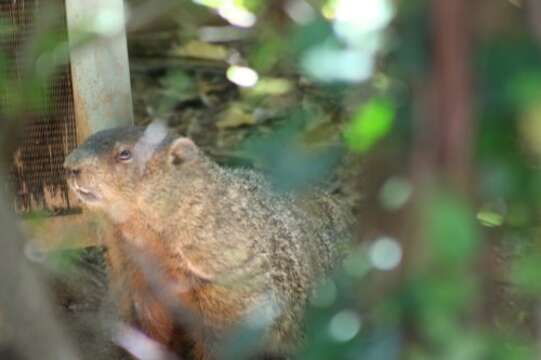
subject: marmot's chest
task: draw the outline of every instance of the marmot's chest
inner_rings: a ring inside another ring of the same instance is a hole
[[[265,292],[265,288],[271,285],[265,283],[264,276],[256,281],[248,278],[241,282],[226,283],[218,283],[200,276],[177,249],[167,247],[172,243],[167,233],[158,233],[141,222],[124,227],[123,232],[125,237],[138,240],[131,241],[136,255],[131,261],[137,269],[137,276],[134,276],[130,285],[134,309],[140,322],[146,324],[146,330],[150,335],[155,334],[160,339],[165,339],[171,331],[175,313],[185,314],[196,321],[202,321],[205,326],[217,330],[225,330],[245,319],[249,312],[257,305],[260,300],[258,296]]]

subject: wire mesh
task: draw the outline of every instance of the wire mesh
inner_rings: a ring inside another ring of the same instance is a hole
[[[58,67],[50,80],[38,86],[42,90],[40,99],[37,106],[21,107],[15,112],[9,111],[22,101],[16,98],[18,92],[9,90],[21,85],[28,73],[28,57],[25,51],[37,32],[36,17],[44,5],[38,0],[0,0],[0,22],[9,29],[0,34],[0,57],[4,57],[5,65],[0,76],[4,76],[4,84],[8,84],[0,93],[0,111],[17,117],[17,121],[25,121],[23,134],[13,158],[12,177],[12,185],[16,193],[16,210],[21,213],[28,213],[35,210],[48,210],[55,214],[69,212],[72,207],[64,174],[63,164],[65,156],[77,145],[76,127],[70,68],[69,63]],[[57,7],[63,14],[54,30],[63,41],[67,41],[67,35],[64,2],[58,1]]]

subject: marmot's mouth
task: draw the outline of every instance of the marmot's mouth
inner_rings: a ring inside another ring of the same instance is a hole
[[[80,200],[86,203],[93,203],[97,202],[101,199],[100,198],[97,194],[86,188],[79,186],[76,181],[71,181],[70,183],[71,187],[77,196]]]
[[[99,200],[98,196],[91,192],[83,188],[80,188],[76,190],[76,193],[82,201],[87,202],[95,202]]]

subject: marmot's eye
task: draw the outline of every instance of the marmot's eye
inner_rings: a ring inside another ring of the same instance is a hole
[[[131,159],[132,155],[130,151],[126,149],[121,151],[117,154],[117,159],[120,161],[127,161]]]

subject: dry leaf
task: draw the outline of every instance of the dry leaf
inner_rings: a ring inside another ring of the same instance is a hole
[[[246,125],[254,125],[256,122],[254,115],[244,110],[242,105],[238,103],[234,103],[227,108],[220,116],[220,118],[215,125],[220,129],[229,128],[234,128]]]
[[[185,57],[196,58],[208,60],[221,61],[226,61],[229,56],[229,51],[226,47],[219,45],[211,44],[195,40],[193,40],[188,42],[181,46],[174,47],[171,51],[171,54]]]

